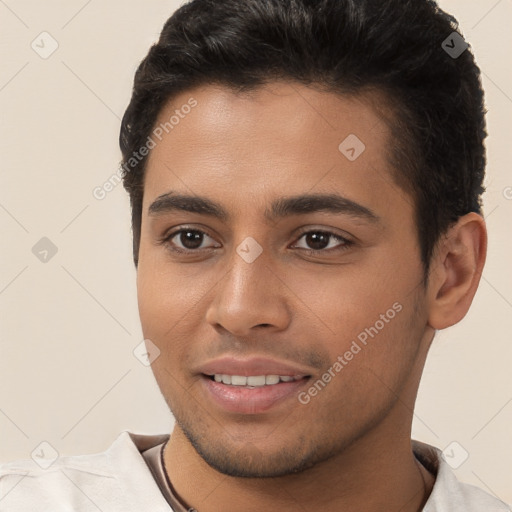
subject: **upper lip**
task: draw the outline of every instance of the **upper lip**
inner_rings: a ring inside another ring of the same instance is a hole
[[[304,377],[312,375],[306,369],[284,362],[262,357],[256,357],[248,359],[240,359],[233,357],[224,357],[209,362],[199,367],[198,372],[208,375],[221,374],[244,376],[270,375],[287,376],[299,376]]]

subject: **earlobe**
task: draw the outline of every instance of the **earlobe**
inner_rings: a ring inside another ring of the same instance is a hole
[[[459,219],[440,240],[431,264],[433,268],[429,281],[429,299],[430,307],[428,323],[433,329],[443,329],[451,326],[463,319],[469,309],[477,289],[486,259],[487,243],[487,233],[484,219],[476,213],[469,213]]]

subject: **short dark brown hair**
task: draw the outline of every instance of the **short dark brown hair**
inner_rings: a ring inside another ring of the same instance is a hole
[[[420,250],[426,278],[434,247],[440,236],[461,216],[470,212],[480,213],[486,160],[484,142],[486,135],[484,99],[479,69],[470,50],[466,49],[455,18],[445,13],[431,0],[193,0],[180,7],[166,22],[157,43],[153,45],[136,71],[132,97],[122,120],[120,136],[124,188],[129,192],[132,210],[133,256],[136,268],[138,264],[146,156],[136,160],[132,157],[146,142],[164,105],[176,95],[196,86],[217,83],[239,92],[252,89],[278,79],[292,80],[341,94],[354,95],[371,88],[384,92],[394,113],[391,159],[397,184],[413,197]],[[446,50],[457,46],[463,50],[459,56]]]

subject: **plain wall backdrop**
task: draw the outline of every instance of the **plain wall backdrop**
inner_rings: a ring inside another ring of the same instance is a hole
[[[120,121],[130,97],[135,69],[159,34],[164,22],[180,4],[176,1],[66,0],[41,2],[0,0],[0,162],[0,225],[2,242],[0,274],[0,462],[27,457],[44,440],[62,455],[94,453],[106,449],[122,429],[142,433],[163,433],[171,431],[173,420],[148,368],[132,354],[143,338],[139,322],[132,257],[129,200],[121,183],[99,201],[92,193],[115,173],[120,159],[118,144]],[[439,6],[456,16],[482,70],[488,113],[488,163],[484,204],[489,236],[488,260],[472,308],[460,324],[438,333],[430,352],[419,391],[412,437],[445,449],[457,461],[469,456],[456,471],[458,478],[487,490],[507,502],[512,503],[512,380],[510,371],[512,318],[511,226],[512,216],[512,155],[510,139],[512,116],[512,69],[510,65],[512,0],[442,0]]]

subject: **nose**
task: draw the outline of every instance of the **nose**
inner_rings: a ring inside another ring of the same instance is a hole
[[[239,337],[247,336],[256,328],[264,327],[278,331],[286,329],[290,322],[290,291],[283,278],[269,261],[264,252],[260,256],[250,263],[244,260],[239,254],[234,251],[231,267],[215,287],[213,299],[207,308],[206,321],[217,329],[222,328]]]

